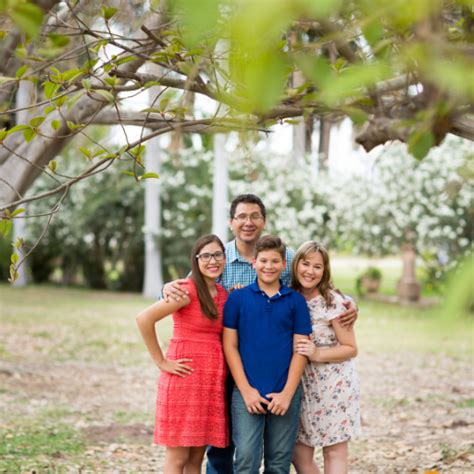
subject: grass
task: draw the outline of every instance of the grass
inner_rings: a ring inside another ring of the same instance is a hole
[[[470,398],[471,399],[464,400],[464,401],[457,404],[456,406],[459,408],[474,408],[474,399]]]
[[[140,363],[148,363],[147,355],[135,324],[135,315],[153,301],[145,299],[140,295],[43,286],[34,286],[23,289],[13,289],[5,285],[0,285],[0,300],[2,304],[1,323],[10,325],[18,331],[29,335],[35,342],[33,349],[37,356],[60,361],[74,360],[79,361],[133,365]],[[442,353],[457,357],[472,356],[473,344],[472,320],[468,318],[457,318],[441,317],[439,307],[423,308],[359,300],[359,318],[356,324],[356,330],[360,351],[387,352],[401,351]],[[172,318],[166,318],[158,324],[158,333],[162,341],[168,341],[172,331]],[[15,349],[0,337],[0,353],[8,359],[15,358]],[[336,270],[336,275],[342,274]]]
[[[0,430],[0,472],[22,472],[33,469],[46,469],[56,464],[54,460],[67,456],[70,460],[71,456],[82,454],[85,449],[85,443],[77,432],[65,424],[45,424],[45,418],[41,416],[34,420],[28,420]],[[53,417],[54,422],[58,417]]]
[[[93,364],[141,366],[152,364],[135,325],[135,315],[152,301],[137,294],[124,294],[47,286],[33,286],[23,289],[16,289],[0,284],[0,357],[11,361],[88,362]],[[356,331],[360,353],[373,352],[383,357],[399,352],[440,354],[465,360],[472,357],[473,343],[472,320],[468,318],[448,318],[441,316],[438,307],[425,308],[405,306],[360,300]],[[87,472],[94,472],[96,462],[85,454],[87,447],[79,432],[70,421],[78,415],[59,405],[23,419],[12,418],[0,425],[0,472],[68,472],[68,464],[75,463]],[[115,410],[110,419],[121,426],[149,421],[149,412]],[[409,409],[413,403],[405,398],[388,397],[372,400],[375,405],[385,407],[387,412],[400,406]],[[172,330],[172,318],[166,318],[158,324],[158,334],[165,343],[169,340]],[[338,283],[344,291],[348,292],[349,279],[344,268],[335,268],[335,276],[346,283]],[[458,402],[457,408],[474,408],[474,398]],[[19,397],[8,406],[10,411],[15,412],[15,403],[31,403],[27,397]],[[445,446],[443,457],[454,460],[455,454],[450,446]],[[90,414],[83,417],[86,422],[95,421],[95,416]],[[3,392],[9,397],[12,393]]]
[[[11,325],[11,331],[27,334],[32,341],[37,356],[59,361],[72,360],[101,363],[113,363],[131,365],[142,362],[145,356],[142,343],[135,325],[135,315],[152,301],[146,300],[138,294],[128,294],[78,289],[69,289],[51,286],[33,286],[21,289],[0,285],[0,298],[2,310],[0,314],[1,325]],[[14,356],[12,347],[0,337],[0,353],[10,359]],[[168,322],[165,326],[165,339],[169,338],[171,328]]]

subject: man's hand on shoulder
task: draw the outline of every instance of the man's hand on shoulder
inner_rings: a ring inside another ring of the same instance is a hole
[[[358,309],[353,299],[348,300],[344,300],[343,305],[345,306],[346,310],[337,317],[342,326],[348,328],[352,327],[356,321],[358,317]]]
[[[171,282],[167,283],[163,286],[163,296],[166,302],[168,302],[172,299],[178,302],[187,297],[189,292],[185,284],[188,281],[185,279],[179,279]]]

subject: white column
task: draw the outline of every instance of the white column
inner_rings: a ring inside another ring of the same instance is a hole
[[[160,180],[155,178],[145,179],[145,204],[144,227],[145,255],[143,295],[149,298],[159,298],[163,284],[161,250],[158,244],[158,238],[161,226]],[[145,156],[144,159],[146,172],[151,172],[160,173],[161,159],[160,138],[156,137],[146,142]],[[150,87],[149,92],[150,104],[152,104],[154,99],[160,91],[160,87]]]
[[[228,157],[225,146],[226,142],[226,135],[222,134],[215,134],[213,138],[214,156],[213,196],[212,217],[212,232],[218,236],[223,242],[227,242],[228,228]]]

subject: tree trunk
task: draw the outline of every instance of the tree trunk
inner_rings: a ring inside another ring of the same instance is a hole
[[[320,122],[319,145],[318,150],[320,169],[329,169],[329,150],[330,142],[331,126],[331,122],[325,118],[321,118]]]
[[[25,107],[29,105],[33,102],[35,93],[35,87],[32,81],[22,80],[19,84],[16,99],[17,108]],[[29,263],[27,257],[17,269],[18,273],[18,278],[13,282],[12,286],[17,287],[23,287],[27,285],[30,279],[29,272]],[[16,242],[18,238],[23,238],[26,242],[26,223],[25,218],[21,217],[13,220],[13,242]],[[23,110],[16,113],[16,124],[28,123],[28,112]]]

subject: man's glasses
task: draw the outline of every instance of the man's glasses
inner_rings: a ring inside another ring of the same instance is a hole
[[[210,253],[204,253],[196,255],[196,259],[200,259],[202,261],[207,263],[208,262],[213,258],[217,261],[222,261],[225,257],[225,253],[221,251],[216,251],[218,252]]]
[[[240,224],[242,224],[245,223],[249,218],[252,223],[260,222],[259,221],[263,220],[263,216],[258,213],[254,213],[249,215],[247,214],[240,214],[234,217],[233,219],[237,221]]]

